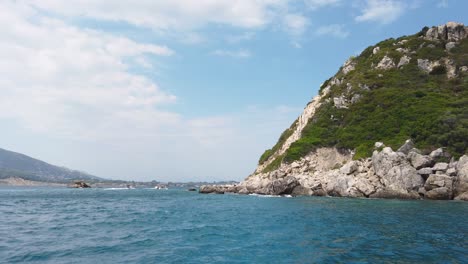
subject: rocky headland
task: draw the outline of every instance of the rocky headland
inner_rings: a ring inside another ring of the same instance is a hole
[[[319,93],[305,108],[302,114],[280,137],[277,144],[263,154],[254,173],[238,185],[201,185],[200,193],[224,193],[229,192],[243,194],[326,196],[408,199],[468,200],[468,92],[468,28],[460,23],[450,22],[440,26],[423,29],[415,35],[386,40],[368,48],[358,56],[348,59],[337,73],[322,85]]]

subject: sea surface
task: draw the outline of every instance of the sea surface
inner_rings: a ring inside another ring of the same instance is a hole
[[[0,262],[5,263],[219,263],[468,263],[468,203],[452,201],[412,201],[308,197],[293,198],[234,195],[204,195],[184,190],[117,189],[15,188],[0,187]]]

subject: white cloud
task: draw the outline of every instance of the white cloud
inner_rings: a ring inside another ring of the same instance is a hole
[[[284,16],[283,21],[285,29],[285,31],[294,36],[299,36],[303,34],[306,30],[309,24],[309,22],[307,18],[303,15],[299,14],[288,14]]]
[[[347,38],[349,35],[349,33],[346,29],[345,31],[344,25],[336,24],[332,24],[330,25],[322,26],[318,28],[317,29],[315,32],[317,35],[322,36],[332,36],[338,38]]]
[[[242,49],[238,50],[227,50],[219,49],[212,52],[211,53],[212,55],[225,57],[240,58],[247,58],[251,57],[251,55],[250,51]]]
[[[126,132],[120,129],[137,118],[135,113],[139,113],[138,118],[147,117],[146,122],[157,127],[169,123],[178,118],[177,114],[161,111],[156,109],[166,104],[175,102],[176,96],[164,91],[152,80],[129,71],[134,66],[152,67],[151,60],[147,59],[147,55],[170,56],[175,53],[169,47],[143,43],[138,43],[127,38],[97,31],[77,28],[66,24],[62,21],[46,17],[25,5],[12,2],[1,2],[0,7],[0,23],[11,26],[3,27],[0,33],[0,81],[2,92],[0,99],[0,118],[11,118],[32,130],[61,136],[87,138],[105,136],[110,128],[117,134]]]
[[[341,0],[305,0],[305,3],[307,7],[313,10],[314,10],[328,6],[335,6],[341,3]]]
[[[362,14],[356,17],[355,16],[355,20],[359,22],[375,22],[383,24],[388,24],[398,19],[405,11],[406,6],[404,2],[393,0],[367,0],[365,6],[362,10]]]
[[[243,41],[247,41],[252,39],[255,35],[255,33],[253,32],[244,32],[244,33],[236,35],[229,35],[226,37],[226,41],[231,44],[236,44]]]
[[[30,0],[29,3],[39,8],[48,10],[50,12],[68,16],[79,16],[112,21],[124,21],[134,25],[147,27],[158,30],[183,29],[188,29],[200,27],[210,23],[224,24],[237,27],[250,28],[256,28],[264,26],[270,22],[276,10],[287,4],[287,0],[201,0],[197,1],[185,0],[158,1],[148,0],[133,1],[131,4],[126,0],[115,0],[111,1],[105,0],[71,0],[67,1],[57,0],[48,0],[38,1]]]

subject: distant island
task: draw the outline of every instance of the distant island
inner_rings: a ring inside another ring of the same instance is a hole
[[[255,172],[238,185],[218,186],[203,186],[199,191],[203,193],[217,193],[232,192],[245,194],[298,195],[414,199],[447,199],[468,200],[468,28],[461,23],[449,22],[443,25],[424,28],[414,35],[388,39],[367,48],[359,56],[348,59],[334,76],[324,82],[317,96],[306,106],[302,114],[281,135],[277,143],[261,155]]]
[[[184,189],[194,188],[198,189],[201,185],[214,184],[221,185],[238,183],[233,181],[205,182],[171,182],[149,181],[145,182],[141,181],[130,181],[106,179],[83,172],[53,165],[48,163],[23,154],[3,149],[0,148],[0,185],[17,186],[48,186],[81,188],[86,185],[92,188],[107,188],[118,187],[123,188],[130,186],[133,188],[153,188],[157,186],[162,186],[170,188],[186,188]]]

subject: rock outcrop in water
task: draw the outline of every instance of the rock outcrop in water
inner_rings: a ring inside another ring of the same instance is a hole
[[[338,73],[323,84],[318,95],[306,107],[298,119],[283,133],[275,146],[263,153],[255,172],[238,185],[216,186],[201,186],[200,193],[226,193],[278,195],[299,195],[415,199],[447,199],[468,200],[468,132],[466,128],[468,112],[466,105],[468,101],[468,60],[468,28],[459,23],[450,22],[445,25],[424,29],[416,35],[386,40],[365,50],[360,56],[347,60]],[[402,145],[402,138],[413,138]]]
[[[215,193],[222,194],[227,192],[245,194],[326,196],[411,199],[448,199],[468,200],[468,156],[464,155],[457,161],[453,159],[448,162],[437,162],[448,154],[442,149],[435,150],[428,155],[423,155],[419,149],[411,148],[406,154],[404,146],[398,151],[394,151],[389,147],[385,147],[381,150],[375,150],[371,158],[352,160],[352,153],[341,153],[335,149],[320,149],[296,162],[289,164],[284,164],[277,170],[271,172],[254,174],[250,176],[238,185],[200,186],[200,193]],[[408,140],[405,145],[412,141]]]

